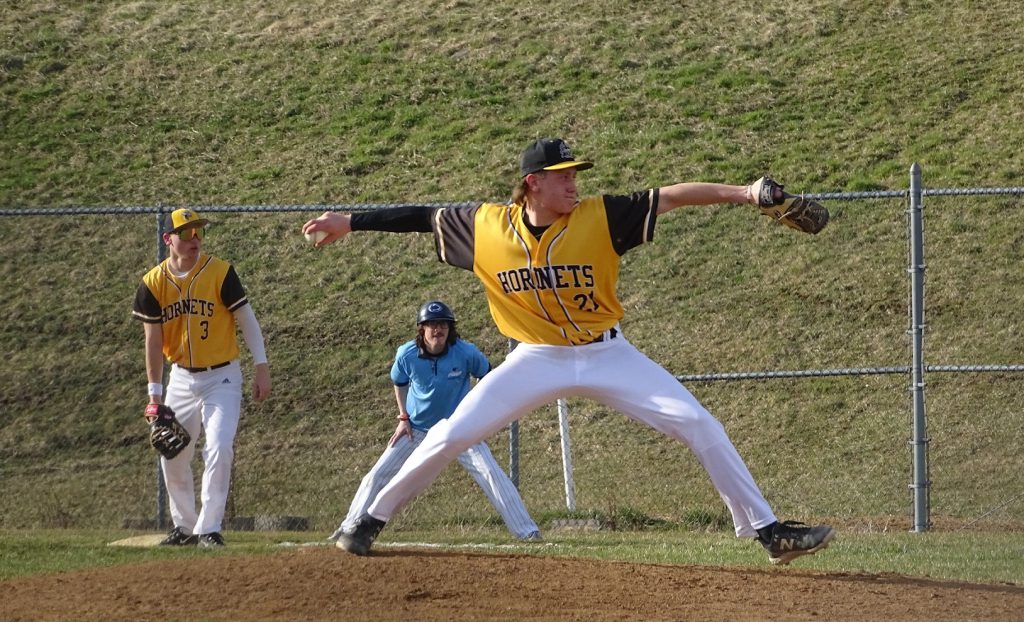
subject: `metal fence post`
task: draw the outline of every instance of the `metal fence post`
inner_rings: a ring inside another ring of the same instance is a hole
[[[910,197],[908,215],[910,242],[910,267],[911,305],[910,332],[912,340],[912,379],[911,390],[913,401],[913,436],[910,442],[913,449],[913,482],[910,487],[913,491],[914,517],[913,532],[926,532],[930,527],[929,513],[930,501],[929,497],[930,481],[928,475],[928,445],[930,440],[927,433],[924,396],[925,392],[923,347],[924,319],[924,275],[925,271],[923,233],[922,175],[920,166],[915,161],[910,170]]]
[[[156,476],[157,488],[156,497],[157,501],[156,514],[156,524],[158,529],[164,530],[168,528],[167,513],[167,492],[162,470],[162,465],[159,455],[156,459]],[[157,213],[157,238],[156,242],[157,246],[157,264],[161,263],[166,257],[166,247],[163,242],[162,236],[163,232],[163,220],[164,212],[162,206]],[[166,372],[162,381],[166,387]]]
[[[571,454],[570,437],[568,421],[568,411],[567,400],[563,398],[558,398],[557,405],[561,444],[566,506],[569,511],[576,511],[575,489]]]

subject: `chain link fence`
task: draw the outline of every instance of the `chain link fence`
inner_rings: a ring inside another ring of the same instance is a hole
[[[758,314],[740,311],[757,294],[726,279],[718,285],[716,309],[682,298],[655,308],[649,299],[676,295],[644,279],[650,271],[687,282],[687,268],[628,260],[623,273],[626,336],[677,376],[726,426],[742,455],[769,456],[747,464],[780,516],[819,516],[868,530],[915,528],[914,486],[927,485],[928,528],[980,529],[994,525],[1019,528],[1024,495],[1017,468],[1024,445],[1024,414],[1020,399],[1020,291],[1020,237],[974,241],[970,227],[954,224],[927,232],[926,337],[920,363],[926,382],[914,383],[906,255],[911,239],[905,216],[908,191],[807,194],[834,207],[833,251],[796,249],[794,236],[772,236],[764,253],[783,253],[812,273],[816,261],[849,261],[848,280],[836,300],[804,299],[814,287],[772,282],[775,294],[798,301],[784,318],[764,318],[765,342],[781,344],[772,352],[749,357],[750,368],[722,372],[700,343],[736,348],[730,330],[759,331]],[[141,330],[126,320],[137,279],[159,253],[159,217],[173,208],[160,206],[2,208],[5,265],[2,344],[5,349],[2,441],[5,526],[74,526],[112,523],[125,516],[152,518],[157,511],[154,464],[138,420],[139,390],[118,379],[142,379]],[[384,369],[408,322],[384,318],[402,312],[382,300],[347,299],[342,291],[311,297],[307,311],[283,318],[254,302],[267,336],[278,399],[291,405],[273,421],[245,403],[229,515],[236,518],[265,513],[307,515],[313,528],[329,531],[340,521],[359,480],[385,446],[393,403]],[[667,522],[727,528],[724,510],[700,465],[684,447],[595,403],[571,397],[564,403],[571,443],[566,443],[554,405],[522,420],[509,436],[489,440],[496,457],[512,468],[537,522],[595,516],[624,528]],[[430,240],[396,241],[383,236],[344,255],[361,253],[369,278],[414,290],[418,281],[452,279],[438,293],[456,301],[460,319],[497,363],[504,349],[470,276],[452,278],[444,266],[400,276],[374,272],[372,253],[410,253],[409,266],[431,262]],[[499,519],[467,475],[452,467],[400,516],[399,527],[497,525]],[[244,239],[227,228],[212,241],[214,254],[241,261],[243,281],[257,291],[277,287],[331,290],[323,275],[332,264],[321,256],[295,284],[276,281],[275,262],[309,260],[309,248],[297,243],[242,259],[244,251],[276,241]],[[1017,209],[1022,187],[923,189],[928,207],[962,211],[966,222],[992,210]],[[279,235],[299,229],[291,214],[388,209],[398,204],[339,204],[335,205],[196,205],[206,215],[269,214]],[[309,379],[329,375],[333,352],[345,349],[344,334],[379,331],[381,347],[345,355],[366,361],[366,378],[335,380],[353,387],[322,392]],[[336,304],[379,306],[384,328],[358,325],[326,345],[302,331],[308,317],[338,313]],[[927,398],[926,476],[922,482],[914,478],[914,384]],[[90,402],[79,413],[53,412],[46,405],[70,386],[83,386]],[[97,244],[98,261],[87,266],[63,256],[61,244]],[[856,257],[859,234],[884,237],[888,251],[881,257]],[[1003,290],[1007,300],[991,313],[971,308],[978,290]],[[137,239],[142,215],[157,216],[146,228],[153,234],[154,246],[117,250],[118,241]],[[67,234],[26,240],[21,234],[41,219],[58,221]],[[76,418],[125,411],[105,427],[75,435]],[[75,351],[100,350],[109,364],[108,369],[76,369]],[[883,334],[861,334],[857,319],[881,314],[891,321]],[[87,325],[96,342],[68,341],[60,326]],[[47,268],[26,273],[24,253],[50,253]],[[576,508],[567,511],[564,451],[572,451],[571,494]],[[670,355],[660,344],[668,340],[691,344],[687,358]],[[963,327],[964,309],[991,320],[984,327]],[[814,333],[822,314],[834,314],[837,330]],[[778,256],[751,260],[767,280]],[[28,513],[11,501],[21,494],[34,498]],[[688,228],[704,226],[706,214],[686,215]],[[54,449],[63,454],[53,465],[38,459]],[[455,208],[469,203],[432,203]]]

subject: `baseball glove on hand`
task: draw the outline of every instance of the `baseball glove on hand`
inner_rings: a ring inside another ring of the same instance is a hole
[[[807,233],[817,234],[828,224],[829,218],[828,210],[821,204],[813,200],[787,193],[783,190],[783,186],[769,177],[762,177],[749,187],[751,194],[755,199],[761,213],[778,221],[793,229]]]
[[[188,433],[176,418],[174,412],[170,407],[160,404],[149,404],[145,411],[145,416],[150,422],[150,445],[165,458],[169,460],[174,458],[187,446],[191,439]]]

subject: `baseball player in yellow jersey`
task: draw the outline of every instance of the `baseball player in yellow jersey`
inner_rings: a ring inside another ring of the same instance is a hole
[[[195,450],[194,440],[174,459],[161,458],[174,527],[161,545],[224,546],[221,530],[230,483],[234,441],[240,417],[242,382],[236,331],[240,328],[255,365],[253,396],[259,402],[270,396],[271,381],[261,329],[232,264],[200,251],[204,228],[208,221],[191,209],[177,209],[168,216],[163,239],[169,250],[169,257],[145,275],[136,295],[132,317],[144,322],[145,354],[150,404],[166,403],[193,439],[199,439],[200,428],[205,432],[204,465],[201,488],[201,509],[197,514],[191,461]],[[165,396],[162,383],[164,359],[172,364]]]
[[[687,445],[696,454],[731,513],[737,536],[759,539],[774,564],[784,564],[827,547],[835,532],[830,526],[778,521],[722,426],[669,372],[643,354],[624,338],[619,323],[624,313],[616,294],[621,256],[628,250],[652,240],[657,217],[679,207],[725,203],[759,203],[754,187],[707,183],[683,183],[622,195],[577,197],[576,173],[593,167],[592,162],[575,159],[568,145],[560,139],[539,139],[527,147],[520,156],[520,175],[510,205],[486,203],[467,208],[408,207],[357,214],[327,213],[302,225],[304,232],[326,231],[321,247],[357,230],[433,232],[439,260],[474,272],[484,286],[492,315],[501,333],[520,342],[502,363],[475,386],[448,419],[433,427],[396,477],[378,494],[352,532],[341,537],[337,545],[354,554],[367,555],[375,538],[394,513],[426,488],[458,453],[535,409],[562,397],[579,396],[599,401]]]

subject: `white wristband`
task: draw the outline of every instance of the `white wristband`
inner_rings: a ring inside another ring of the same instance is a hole
[[[163,395],[163,387],[162,383],[148,383],[148,395],[154,395],[159,396]]]

